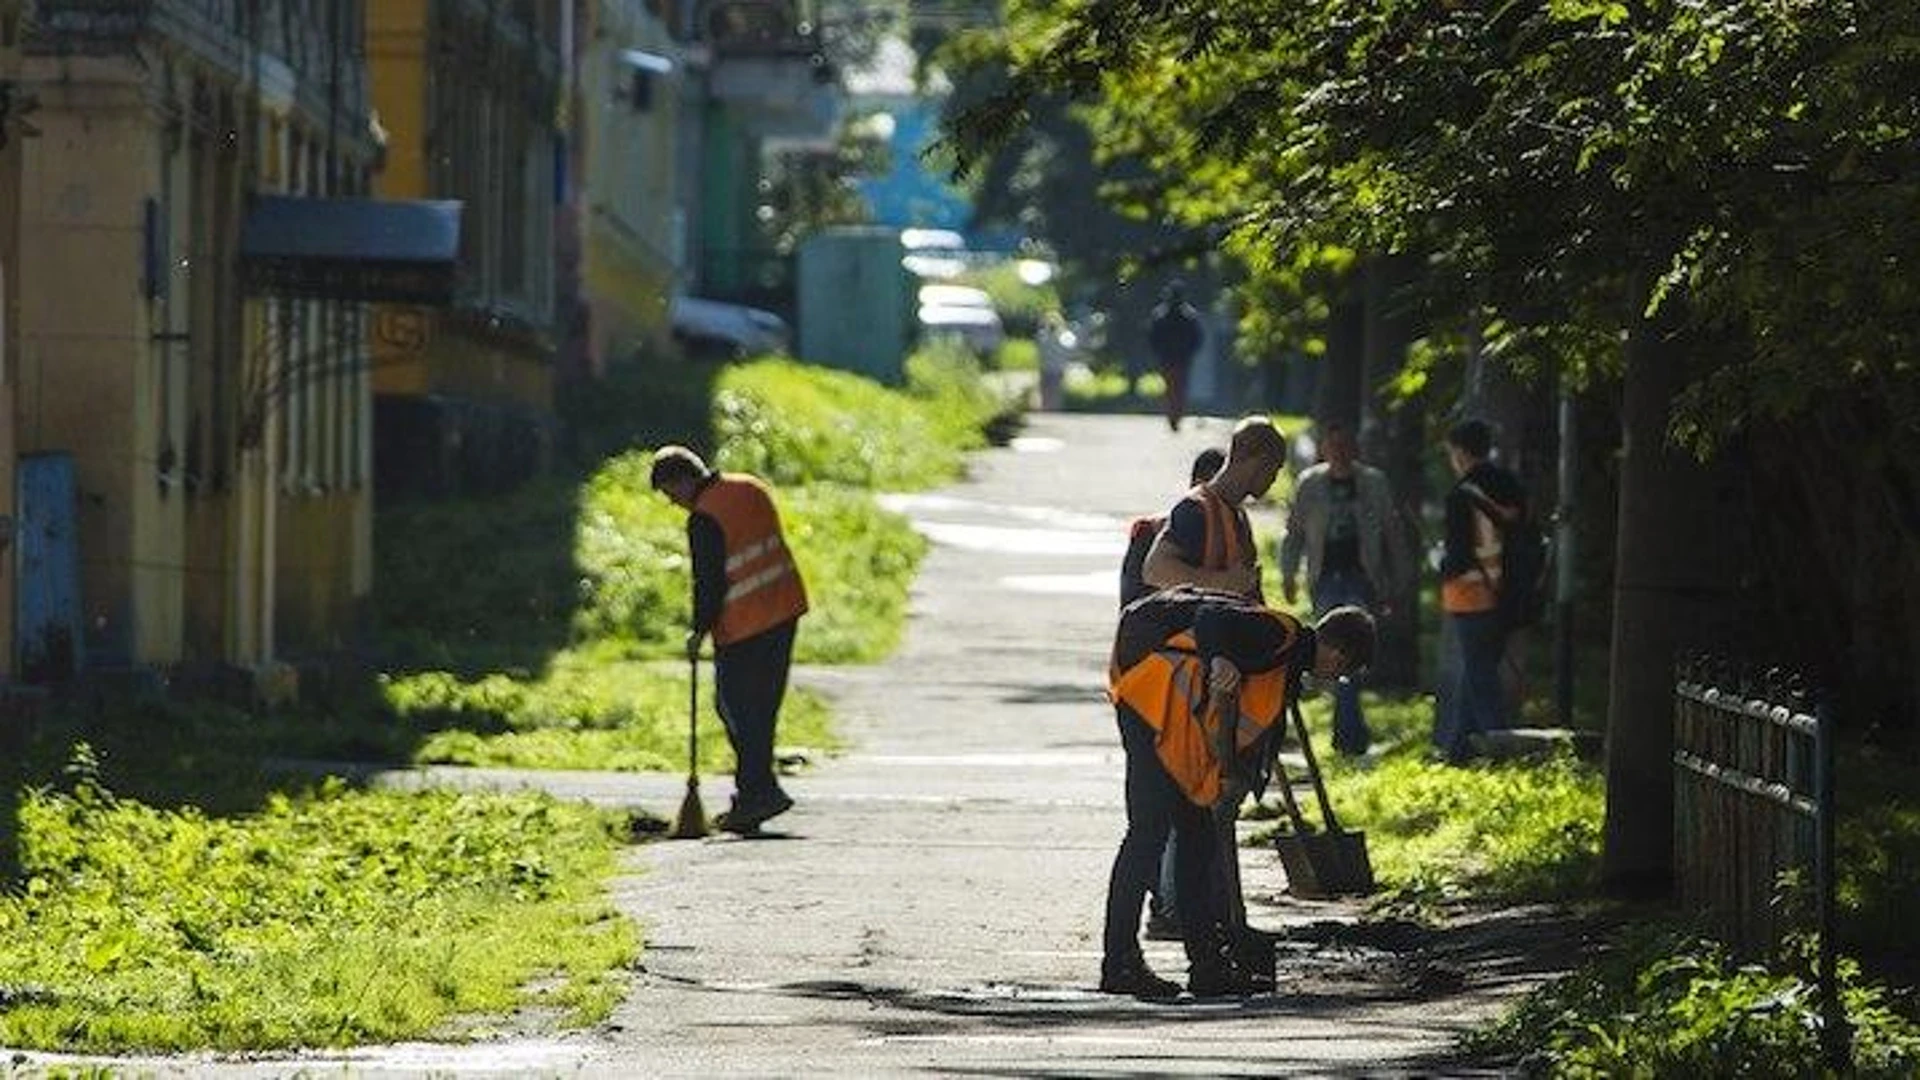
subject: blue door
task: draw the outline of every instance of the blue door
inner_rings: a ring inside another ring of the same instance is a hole
[[[21,680],[34,683],[58,682],[74,675],[82,664],[81,611],[78,570],[75,469],[70,453],[41,453],[21,456],[17,476],[17,659]]]

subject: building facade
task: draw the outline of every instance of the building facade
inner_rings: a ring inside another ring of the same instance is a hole
[[[8,268],[6,294],[8,418],[21,473],[50,480],[8,485],[21,518],[69,519],[77,589],[70,605],[46,563],[15,560],[16,664],[25,671],[216,662],[247,664],[350,644],[371,585],[371,389],[361,305],[341,300],[276,297],[253,287],[239,254],[251,200],[257,195],[346,196],[365,193],[377,156],[360,64],[364,0],[300,2],[39,0],[1,26],[12,109],[22,117],[0,163]]]
[[[561,275],[574,281],[571,292],[562,292],[574,320],[569,353],[562,366],[563,377],[591,378],[604,374],[609,361],[665,347],[670,335],[669,300],[678,286],[685,256],[685,223],[678,160],[679,127],[687,68],[658,4],[636,0],[573,0],[568,54],[567,161]]]
[[[371,186],[382,199],[456,199],[463,204],[455,302],[447,309],[391,304],[375,305],[371,340],[379,485],[384,497],[500,491],[544,469],[552,450],[556,291],[555,228],[559,206],[562,3],[530,0],[381,0],[365,8],[369,94],[384,135],[384,161]]]

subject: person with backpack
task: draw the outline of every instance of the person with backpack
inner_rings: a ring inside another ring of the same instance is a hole
[[[1446,438],[1446,454],[1457,481],[1445,498],[1445,534],[1440,566],[1442,622],[1441,660],[1433,741],[1443,760],[1460,764],[1472,754],[1471,736],[1509,726],[1499,667],[1510,628],[1530,586],[1530,576],[1511,564],[1504,549],[1512,542],[1517,551],[1526,545],[1508,540],[1512,526],[1529,520],[1525,490],[1515,475],[1491,461],[1492,431],[1484,421],[1470,418],[1451,427]]]
[[[1177,836],[1181,932],[1189,965],[1187,991],[1196,997],[1243,995],[1272,989],[1269,948],[1265,974],[1245,962],[1234,933],[1239,921],[1216,883],[1220,860],[1238,855],[1221,849],[1218,825],[1246,796],[1263,790],[1284,728],[1286,708],[1307,672],[1325,681],[1356,673],[1371,662],[1375,641],[1374,620],[1358,607],[1336,608],[1311,626],[1239,594],[1179,586],[1150,594],[1126,607],[1118,624],[1109,670],[1109,690],[1125,755],[1126,828],[1110,874],[1103,932],[1102,992],[1148,999],[1173,999],[1182,988],[1149,969],[1138,942],[1143,901],[1170,832]]]

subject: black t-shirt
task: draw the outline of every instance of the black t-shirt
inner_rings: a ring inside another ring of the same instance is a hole
[[[1351,476],[1342,478],[1330,476],[1328,480],[1329,512],[1326,535],[1319,571],[1322,575],[1332,572],[1359,572],[1361,568],[1359,538],[1358,491],[1356,479]]]
[[[1129,542],[1120,571],[1120,603],[1122,607],[1155,591],[1145,582],[1143,574],[1145,561],[1153,542],[1165,520],[1159,517],[1142,517],[1134,520],[1130,525]]]
[[[1188,495],[1172,508],[1167,518],[1166,531],[1191,565],[1200,566],[1206,554],[1208,529],[1206,509],[1199,496]],[[1243,507],[1232,507],[1235,529],[1241,550],[1248,553],[1254,550],[1250,521]]]
[[[1313,632],[1290,615],[1270,610],[1259,603],[1227,593],[1178,585],[1150,595],[1125,607],[1117,630],[1112,660],[1122,671],[1134,665],[1176,633],[1191,629],[1201,658],[1223,657],[1247,675],[1271,670],[1298,658],[1312,656]]]

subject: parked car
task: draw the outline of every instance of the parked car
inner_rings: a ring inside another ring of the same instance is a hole
[[[695,297],[680,296],[673,299],[670,306],[670,319],[673,336],[696,355],[742,356],[791,352],[791,329],[785,320],[772,312],[744,305]]]
[[[1000,316],[990,308],[958,305],[922,305],[918,311],[918,322],[922,338],[945,336],[957,337],[977,353],[985,356],[997,350],[1006,336]]]

